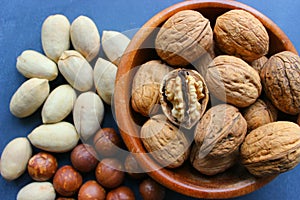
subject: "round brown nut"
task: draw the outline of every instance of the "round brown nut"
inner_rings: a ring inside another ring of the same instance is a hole
[[[76,200],[73,198],[69,198],[63,197],[59,197],[55,199],[58,200]]]
[[[285,172],[293,168],[300,163],[300,127],[296,124],[292,122],[284,121],[279,121],[266,124],[252,131],[246,136],[245,140],[242,145],[240,150],[242,163],[248,170],[252,174],[259,177],[266,176],[274,175]]]
[[[135,196],[133,192],[130,188],[125,186],[120,186],[122,187],[119,187],[115,189],[110,191],[107,195],[106,200],[135,200]]]
[[[261,22],[254,16],[248,12],[243,10],[230,10],[217,18],[216,23],[214,27],[214,38],[220,50],[224,52],[229,55],[233,55],[242,58],[243,60],[251,62],[267,54],[269,49],[269,37],[267,32],[265,28]]]
[[[179,68],[179,69],[174,70],[165,75],[162,81],[160,89],[160,100],[162,107],[164,113],[171,122],[176,125],[181,126],[186,129],[190,129],[197,123],[204,113],[206,109],[208,102],[209,98],[208,89],[205,82],[203,77],[195,70],[183,69]]]
[[[192,149],[190,158],[191,162],[195,169],[206,175],[212,175],[223,172],[233,165],[237,159],[239,147],[243,141],[245,137],[247,130],[247,123],[237,108],[231,105],[225,104],[218,104],[220,105],[214,106],[207,111],[199,122],[196,126],[194,134],[195,144]]]
[[[287,51],[283,51],[272,56],[269,59],[265,64],[260,74],[262,81],[263,88],[267,96],[278,109],[288,114],[295,115],[300,113],[300,60],[299,56],[291,52]]]
[[[245,119],[247,122],[247,126],[248,132],[249,132],[263,125],[271,122],[275,122],[277,120],[277,116],[278,112],[276,108],[272,104],[269,100],[266,100],[258,99],[256,102],[248,107],[243,111],[243,115]]]
[[[206,77],[206,82],[210,93],[220,100],[238,107],[246,107],[254,103],[261,93],[262,89],[261,81],[258,72],[245,62],[241,59],[234,56],[222,55],[215,58],[209,66],[207,70]]]
[[[63,196],[70,197],[68,196],[73,196],[78,190],[80,187],[82,183],[82,177],[73,167],[69,165],[65,165],[58,169],[54,176],[53,181],[53,185],[57,193]]]
[[[180,66],[185,66],[191,63],[197,59],[209,50],[213,44],[213,32],[209,20],[204,17],[198,11],[190,10],[184,10],[178,12],[169,18],[163,25],[160,29],[156,37],[155,44],[155,48],[159,56],[166,62],[171,65]]]
[[[156,113],[159,108],[159,89],[161,81],[165,75],[170,71],[170,67],[163,63],[159,60],[152,60],[145,63],[138,67],[137,71],[133,79],[131,93],[131,104],[133,109],[144,116],[149,116]]]
[[[132,178],[136,179],[140,179],[146,176],[145,172],[144,171],[140,166],[133,155],[131,154],[133,153],[129,153],[125,160],[124,166],[126,171]]]
[[[184,162],[188,158],[190,150],[189,148],[190,144],[189,140],[182,131],[175,126],[167,120],[166,116],[162,114],[156,115],[151,118],[142,126],[140,134],[141,134],[141,139],[145,147],[149,153],[162,167],[175,168],[181,166]]]
[[[72,150],[71,155],[71,162],[74,168],[81,172],[89,172],[95,169],[99,161],[98,160],[96,157],[96,153],[93,148],[90,145],[86,144],[79,144]]]
[[[30,159],[27,166],[28,172],[30,176],[33,180],[40,181],[46,181],[53,177],[57,169],[58,165],[56,158],[52,155],[48,153],[44,152],[39,152],[41,153],[38,153],[32,157]]]
[[[165,196],[165,188],[153,180],[149,178],[142,181],[139,186],[139,191],[143,199],[144,200],[163,200]]]
[[[121,162],[118,160],[114,158],[105,158],[98,164],[95,171],[96,179],[98,182],[98,183],[107,188],[114,188],[119,186],[124,180],[125,176],[124,172],[124,168]]]
[[[118,151],[118,150],[121,145],[121,141],[120,137],[115,130],[116,129],[110,128],[102,128],[96,133],[93,140],[95,149],[99,155],[107,157],[115,155]]]
[[[257,59],[252,62],[251,61],[251,66],[260,74],[261,71],[264,65],[268,60],[269,59],[265,56],[263,56]]]
[[[105,189],[101,186],[95,181],[94,180],[90,180],[83,184],[79,190],[78,196],[78,200],[105,200],[106,193]]]

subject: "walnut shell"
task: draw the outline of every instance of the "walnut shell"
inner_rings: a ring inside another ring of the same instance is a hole
[[[190,158],[191,162],[196,169],[203,174],[208,175],[215,175],[219,173],[221,173],[225,171],[231,167],[237,162],[239,154],[239,150],[238,149],[236,150],[232,153],[226,156],[217,158],[210,156],[202,157],[198,155],[201,155],[201,146],[196,145],[194,144],[192,149]]]
[[[234,56],[222,55],[215,58],[209,66],[207,70],[206,77],[206,82],[210,92],[217,98],[224,102],[234,105],[238,107],[246,107],[254,103],[261,93],[262,89],[260,78],[258,72],[245,62],[241,59]]]
[[[162,81],[160,88],[160,102],[164,113],[171,122],[179,126],[181,126],[187,129],[191,129],[200,119],[204,113],[206,109],[208,102],[209,98],[208,91],[206,84],[202,76],[198,72],[194,70],[184,69],[179,68],[172,71],[165,75]]]
[[[164,76],[166,74],[170,71],[170,67],[164,64],[158,60],[151,60],[140,66],[139,67],[133,79],[131,94],[131,104],[133,109],[137,112],[145,116],[156,113],[159,107],[158,105],[159,103],[159,91],[160,83]]]
[[[157,52],[161,59],[167,62],[168,64],[178,66],[185,66],[199,58],[203,54],[212,46],[213,42],[213,32],[209,20],[202,16],[198,11],[190,10],[184,10],[175,14],[168,19],[163,25],[160,29],[156,37],[155,43],[155,47]]]
[[[188,158],[189,154],[189,147],[190,143],[188,139],[183,132],[169,122],[165,116],[161,114],[152,117],[142,126],[140,134],[141,134],[141,139],[144,145],[147,150],[153,157],[162,167],[175,168],[181,166],[186,159]]]
[[[278,111],[276,108],[270,101],[266,100],[258,99],[255,103],[246,108],[243,112],[243,115],[247,122],[247,126],[248,132],[249,132],[263,125],[271,122],[275,122],[277,119]]]
[[[299,56],[293,53],[288,51],[284,51],[276,54],[271,57],[265,64],[260,74],[262,81],[263,88],[267,96],[278,109],[285,113],[295,115],[300,113],[300,60]]]
[[[251,62],[267,54],[269,49],[269,37],[267,32],[265,28],[261,22],[254,16],[248,12],[241,10],[230,10],[217,18],[216,23],[214,28],[214,32],[215,40],[220,50],[227,54],[236,56],[241,58],[244,60]]]
[[[241,147],[241,154],[242,162],[249,172],[254,175],[259,177],[264,176],[273,175],[285,172],[295,167],[300,161],[300,127],[296,124],[292,122],[284,121],[279,121],[266,124],[254,130],[247,135]]]
[[[261,71],[264,65],[268,60],[269,59],[265,56],[263,56],[257,59],[252,62],[251,61],[251,66],[260,74]]]
[[[195,168],[202,173],[209,175],[213,175],[224,171],[230,167],[234,164],[237,158],[240,144],[242,143],[245,137],[247,130],[247,125],[246,121],[241,114],[237,108],[231,105],[225,104],[220,104],[211,108],[205,113],[200,121],[197,125],[194,133],[195,145],[192,151],[190,159],[194,168]]]
[[[196,144],[201,147],[201,153],[203,157],[207,155],[214,157],[226,156],[226,154],[230,154],[236,150],[243,141],[247,130],[247,122],[237,108],[231,105],[227,104],[220,104],[210,108],[203,116],[202,118],[196,126],[194,133],[194,139]]]

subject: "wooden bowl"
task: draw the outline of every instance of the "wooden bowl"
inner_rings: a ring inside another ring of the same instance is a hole
[[[185,1],[171,6],[160,12],[150,19],[135,35],[129,45],[126,52],[122,58],[118,68],[114,98],[114,102],[116,118],[121,134],[128,149],[133,152],[136,158],[145,171],[155,180],[170,189],[185,195],[200,198],[228,198],[235,197],[247,194],[256,190],[273,180],[276,176],[264,178],[257,178],[251,175],[239,164],[234,167],[221,174],[213,176],[206,176],[193,169],[188,160],[181,168],[173,169],[160,168],[158,164],[148,155],[139,137],[139,131],[144,119],[132,110],[130,103],[131,86],[134,73],[134,68],[150,60],[158,58],[154,48],[154,40],[156,32],[156,28],[160,27],[168,18],[179,11],[189,9],[200,11],[206,18],[210,19],[212,27],[217,17],[227,11],[234,9],[243,9],[251,13],[259,19],[265,25],[270,37],[270,55],[285,50],[296,51],[290,40],[288,38],[278,26],[265,16],[256,10],[248,6],[241,3],[229,0],[205,0],[197,1]]]

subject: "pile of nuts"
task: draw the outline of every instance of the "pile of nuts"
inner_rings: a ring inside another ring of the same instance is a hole
[[[193,10],[184,10],[178,12],[165,21],[157,33],[154,43],[158,59],[149,61],[136,68],[136,72],[133,78],[130,103],[133,110],[146,118],[140,130],[140,136],[145,148],[161,167],[174,168],[179,167],[188,160],[199,173],[207,175],[214,175],[224,172],[236,164],[246,168],[253,175],[259,177],[275,175],[293,169],[300,161],[300,57],[294,53],[289,51],[277,52],[271,55],[269,49],[269,35],[262,23],[253,15],[243,10],[238,9],[228,11],[217,17],[213,26],[200,12]]]
[[[77,199],[81,200],[94,199],[135,199],[135,195],[131,188],[123,185],[125,176],[129,175],[137,179],[142,179],[140,186],[140,195],[145,199],[158,199],[164,197],[165,189],[157,183],[150,179],[146,179],[146,174],[141,172],[140,167],[133,156],[129,154],[127,158],[123,160],[115,158],[119,149],[123,148],[121,139],[116,129],[108,127],[101,128],[101,124],[104,118],[104,113],[105,104],[111,105],[117,68],[122,55],[130,41],[128,37],[118,31],[103,31],[101,40],[102,48],[108,60],[99,57],[100,45],[100,35],[95,23],[89,17],[79,16],[71,24],[67,18],[59,13],[46,18],[42,25],[41,38],[43,50],[46,55],[33,50],[24,50],[17,59],[16,67],[18,71],[28,79],[17,90],[12,97],[10,103],[10,110],[13,115],[19,118],[24,118],[31,115],[41,108],[42,124],[30,132],[27,137],[19,137],[14,139],[6,145],[1,156],[1,176],[8,181],[16,180],[27,171],[33,182],[22,187],[15,198],[19,200],[32,200]],[[55,155],[68,152],[71,163],[61,166]],[[51,82],[58,77],[60,72],[66,83],[52,89]],[[86,180],[85,175],[92,172],[95,178]],[[96,59],[94,68],[90,64]],[[72,116],[72,120],[67,120],[67,116]],[[156,198],[156,193],[160,195]]]

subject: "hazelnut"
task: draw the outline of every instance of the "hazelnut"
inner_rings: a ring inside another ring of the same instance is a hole
[[[112,158],[105,158],[97,165],[95,173],[97,181],[103,186],[107,188],[114,188],[118,186],[123,182],[124,178],[124,170],[123,166],[119,160]]]
[[[82,185],[79,191],[78,196],[78,200],[104,200],[106,195],[106,192],[103,187],[99,185],[96,181],[92,180],[90,181],[88,181]]]
[[[84,144],[79,144],[72,150],[71,155],[71,161],[74,168],[81,172],[89,172],[95,169],[98,163],[98,159],[94,156],[96,156],[96,152],[94,150],[90,145]]]
[[[95,134],[94,139],[94,143],[95,149],[99,155],[101,155],[107,157],[115,155],[118,149],[121,145],[121,141],[120,137],[117,133],[113,128],[102,128]]]
[[[122,187],[119,187],[115,189],[110,191],[107,195],[106,200],[135,200],[135,197],[133,192],[130,188],[125,186],[120,186]]]
[[[58,165],[56,158],[50,154],[45,152],[41,152],[39,153],[38,153],[32,157],[30,159],[27,166],[28,172],[31,178],[36,181],[46,181],[53,177],[57,169]]]
[[[59,197],[55,200],[76,200],[73,198],[67,198],[63,197]]]
[[[146,175],[143,170],[139,165],[135,158],[132,154],[128,154],[128,155],[125,160],[124,166],[126,171],[132,178],[136,179],[140,179],[145,177]]]
[[[73,167],[69,165],[66,165],[58,169],[54,176],[53,181],[53,185],[57,193],[61,194],[60,195],[68,197],[68,196],[72,196],[77,192],[80,187],[82,183],[82,177],[79,172],[76,171]]]
[[[144,200],[160,200],[164,199],[165,195],[165,188],[153,180],[149,178],[142,181],[139,186],[139,191],[141,195]]]

